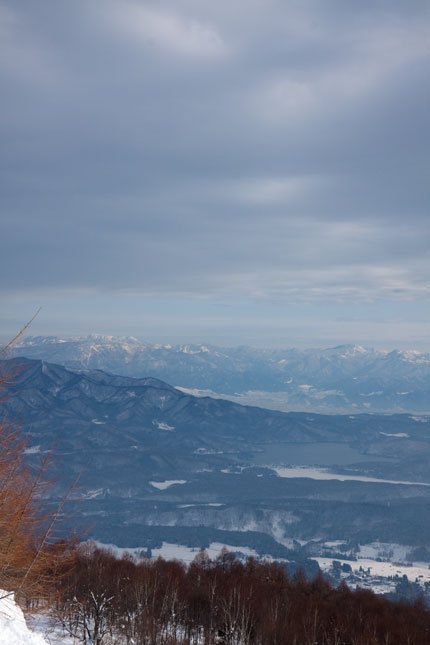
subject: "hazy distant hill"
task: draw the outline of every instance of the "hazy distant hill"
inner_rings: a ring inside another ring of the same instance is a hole
[[[30,337],[19,343],[14,350],[15,357],[21,355],[57,363],[74,368],[99,369],[112,373],[135,377],[153,376],[180,387],[192,390],[194,394],[224,395],[238,402],[281,410],[305,410],[330,413],[367,412],[430,412],[430,355],[417,352],[395,350],[386,352],[350,345],[326,349],[308,349],[264,350],[245,347],[226,348],[200,345],[162,345],[143,343],[132,337],[126,338],[94,335],[84,338]]]

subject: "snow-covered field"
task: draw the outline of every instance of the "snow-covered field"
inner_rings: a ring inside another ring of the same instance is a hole
[[[200,551],[199,547],[190,547],[183,545],[174,544],[166,542],[162,542],[162,546],[151,550],[153,558],[161,557],[167,560],[179,560],[187,564],[191,563]],[[224,547],[229,551],[242,553],[246,556],[250,556],[259,557],[257,552],[250,548],[243,546],[234,546],[227,544],[216,542],[212,542],[206,550],[208,555],[211,559],[215,559]],[[126,552],[135,557],[139,557],[147,550],[144,548],[122,548],[112,544],[107,544],[96,542],[97,546],[101,548],[105,548],[110,550],[118,557],[122,557]]]
[[[422,563],[411,565],[388,562],[381,562],[368,558],[361,558],[356,561],[344,560],[335,558],[342,565],[346,564],[351,566],[353,573],[360,578],[357,586],[369,588],[376,593],[386,593],[395,589],[395,582],[391,579],[397,577],[402,578],[405,574],[409,582],[418,582],[422,587],[426,582],[430,582],[430,572],[429,565]],[[333,562],[333,558],[321,557],[314,557],[323,571],[327,572],[332,569]]]
[[[225,505],[225,504],[217,502],[211,502],[207,503],[198,503],[182,504],[178,505],[178,508],[202,507],[220,507]]]
[[[333,473],[324,468],[314,467],[291,466],[289,467],[267,466],[276,472],[278,476],[285,478],[309,478],[317,480],[359,481],[361,482],[409,485],[430,486],[430,483],[381,479],[357,475],[346,475]]]
[[[157,549],[152,549],[152,556],[155,557],[161,556],[165,559],[177,559],[189,564],[196,556],[199,553],[200,549],[196,547],[190,547],[163,542],[161,548]],[[206,551],[211,559],[215,559],[223,548],[225,548],[229,551],[234,551],[242,553],[246,556],[250,556],[259,557],[257,552],[250,548],[242,546],[234,546],[217,542],[212,542],[206,550]]]
[[[164,490],[168,488],[173,485],[180,484],[185,484],[188,482],[185,480],[167,480],[160,482],[150,481],[149,483],[154,487],[160,490]]]
[[[411,565],[389,562],[381,562],[368,558],[360,558],[356,561],[344,560],[338,560],[342,564],[346,563],[351,565],[353,572],[359,572],[361,568],[370,572],[371,576],[385,577],[406,575],[412,583],[418,578],[422,583],[426,582],[430,582],[430,572],[429,565],[423,563],[419,563]],[[333,558],[314,557],[322,569],[326,570],[332,566]]]

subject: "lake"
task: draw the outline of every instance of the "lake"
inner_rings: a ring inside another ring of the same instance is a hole
[[[357,462],[376,461],[393,461],[390,459],[386,458],[360,454],[358,451],[347,444],[339,442],[317,442],[313,443],[277,443],[264,445],[261,452],[255,453],[250,462],[256,465],[298,465],[302,466],[309,465],[332,466],[337,465],[342,466]]]

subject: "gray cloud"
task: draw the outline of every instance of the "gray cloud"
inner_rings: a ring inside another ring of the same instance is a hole
[[[430,21],[428,2],[385,2],[377,3],[248,1],[205,3],[184,0],[162,3],[122,0],[29,3],[15,0],[0,5],[2,111],[0,117],[2,180],[2,260],[7,270],[0,273],[2,292],[99,291],[252,297],[285,300],[427,299],[430,295],[429,228],[429,124]]]

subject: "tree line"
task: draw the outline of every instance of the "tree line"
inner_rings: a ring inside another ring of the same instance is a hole
[[[84,643],[102,644],[107,643],[151,645],[424,645],[430,642],[430,613],[420,599],[413,604],[390,601],[367,590],[351,591],[344,583],[335,588],[320,575],[309,581],[301,571],[290,578],[282,563],[261,561],[250,558],[244,563],[224,549],[214,561],[202,550],[189,566],[177,561],[143,559],[138,561],[128,555],[118,558],[111,552],[89,543],[77,548],[75,565],[68,575],[61,578],[54,614],[67,633]]]

